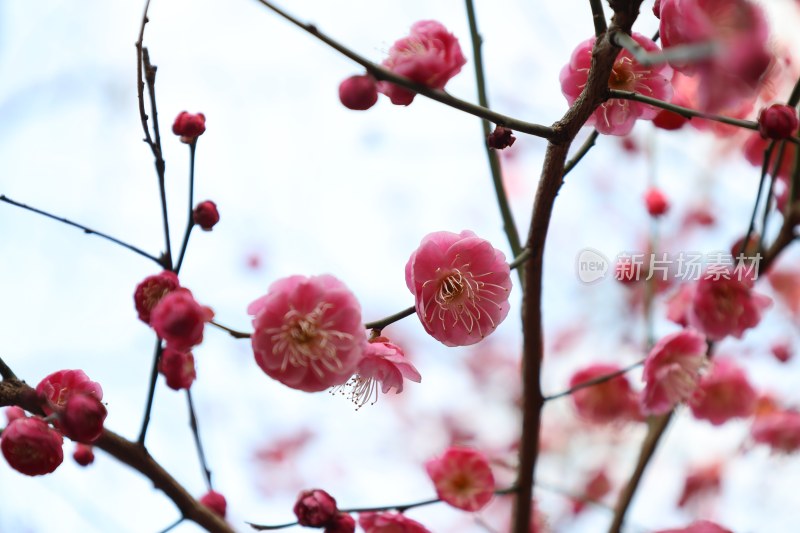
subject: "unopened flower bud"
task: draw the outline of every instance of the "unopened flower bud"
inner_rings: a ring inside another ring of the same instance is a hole
[[[644,196],[646,207],[649,214],[654,217],[660,216],[666,213],[669,208],[669,203],[666,197],[661,190],[655,187],[651,187],[646,192]]]
[[[498,125],[487,138],[487,143],[490,148],[497,150],[501,150],[513,145],[516,139],[513,135],[513,131],[511,129]]]
[[[62,438],[60,434],[49,426],[40,417],[30,417],[13,420],[3,431],[0,446],[3,455],[11,467],[23,474],[31,476],[42,475],[53,472],[63,461]]]
[[[372,107],[377,101],[378,96],[376,83],[374,78],[369,75],[355,75],[344,80],[339,87],[339,97],[342,104],[349,109],[356,110],[366,110]]]
[[[227,503],[225,498],[221,493],[211,490],[200,498],[199,502],[206,507],[224,519],[226,515]]]
[[[87,394],[76,394],[69,398],[66,403],[63,411],[59,416],[58,426],[67,437],[77,442],[90,443],[97,439],[103,431],[103,424],[107,414],[106,408],[95,396]]]
[[[201,113],[193,114],[183,111],[176,118],[173,124],[172,130],[174,134],[180,136],[181,142],[188,144],[195,142],[197,138],[205,132],[205,116]]]
[[[189,352],[184,352],[167,347],[163,350],[159,364],[159,371],[166,379],[167,385],[174,390],[189,389],[196,378],[196,373],[193,354]]]
[[[762,137],[766,139],[785,139],[791,137],[800,124],[798,117],[797,110],[792,106],[777,104],[762,109],[759,114],[758,119],[759,132]]]
[[[325,526],[324,533],[355,533],[355,520],[348,513],[339,513]]]
[[[335,499],[324,490],[316,489],[301,492],[293,509],[300,525],[308,527],[324,527],[334,519],[338,513],[338,511]]]
[[[93,463],[95,457],[93,451],[93,446],[86,444],[78,443],[73,453],[73,459],[81,466],[87,466]]]
[[[214,226],[219,222],[220,216],[215,203],[212,201],[208,200],[200,203],[193,209],[193,221],[205,231],[211,231]]]

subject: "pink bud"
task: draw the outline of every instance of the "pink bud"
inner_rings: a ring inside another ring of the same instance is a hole
[[[81,466],[87,466],[93,462],[95,457],[93,451],[93,446],[86,444],[78,443],[73,453],[73,459]]]
[[[90,443],[97,439],[103,431],[103,424],[107,414],[105,406],[94,396],[87,394],[76,394],[67,400],[63,411],[59,416],[58,426],[67,437],[77,442]]]
[[[187,351],[193,346],[200,344],[203,339],[203,332],[205,323],[211,320],[214,315],[212,310],[197,303],[188,289],[179,288],[166,295],[153,309],[151,315],[151,325],[159,336],[167,341],[168,346],[173,349]]]
[[[670,110],[662,109],[652,120],[654,126],[666,130],[674,130],[679,129],[685,125],[689,120],[688,118],[675,112]]]
[[[766,139],[785,139],[791,137],[800,125],[796,108],[786,105],[774,104],[761,110],[758,117],[759,134]]]
[[[173,272],[166,270],[158,274],[149,276],[137,285],[134,295],[134,302],[140,320],[148,324],[150,321],[150,313],[157,303],[168,293],[180,287],[180,285],[177,275]]]
[[[513,135],[513,131],[511,129],[498,125],[487,138],[487,143],[490,148],[497,150],[501,150],[513,145],[516,139]]]
[[[300,525],[308,527],[324,527],[334,519],[338,513],[335,499],[325,491],[320,489],[305,490],[299,494],[298,498],[293,510],[298,519]]]
[[[197,138],[205,132],[205,116],[201,113],[193,114],[183,111],[176,117],[172,127],[173,134],[181,136],[181,142],[188,144],[195,142]]]
[[[10,423],[15,420],[19,418],[25,418],[26,416],[25,411],[21,407],[15,406],[10,406],[5,409],[6,418],[8,423]]]
[[[344,80],[339,87],[339,97],[342,104],[349,109],[354,110],[366,110],[372,107],[377,101],[378,96],[376,83],[373,77],[369,75],[355,75]]]
[[[193,354],[189,352],[179,351],[168,347],[163,350],[159,364],[159,371],[166,379],[167,385],[174,390],[189,389],[196,378],[196,373]]]
[[[646,192],[644,196],[646,207],[649,214],[654,217],[660,216],[666,213],[669,208],[669,203],[666,197],[661,190],[655,187],[651,187]]]
[[[19,418],[10,423],[3,431],[0,441],[0,449],[11,467],[23,474],[31,476],[42,475],[53,472],[63,461],[62,438],[60,434],[49,426],[40,417]]]
[[[205,231],[211,231],[214,226],[219,222],[220,216],[215,203],[212,201],[208,200],[200,203],[193,210],[193,222],[198,225]]]
[[[62,370],[53,373],[42,379],[36,388],[36,393],[43,397],[45,401],[42,408],[46,414],[50,414],[62,410],[65,406],[68,399],[77,394],[89,394],[102,401],[103,393],[102,388],[99,383],[94,382],[81,370]]]
[[[225,497],[221,494],[213,490],[211,490],[200,498],[199,502],[212,511],[223,518],[226,516],[227,504]]]
[[[324,533],[354,533],[355,529],[355,520],[348,513],[340,513],[334,517],[325,527]]]

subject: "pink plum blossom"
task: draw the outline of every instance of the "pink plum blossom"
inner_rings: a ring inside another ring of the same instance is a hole
[[[432,533],[420,523],[399,513],[389,512],[363,512],[359,514],[358,524],[364,529],[364,533]]]
[[[103,399],[103,390],[99,383],[93,381],[81,370],[61,370],[44,377],[37,386],[36,391],[45,401],[42,407],[45,413],[49,414],[63,410],[67,402],[75,394],[90,394],[99,400]]]
[[[370,340],[364,348],[363,357],[358,364],[355,375],[342,387],[342,391],[359,409],[369,401],[373,404],[378,400],[378,386],[384,395],[394,388],[396,395],[403,391],[403,380],[407,379],[417,383],[421,382],[421,376],[411,362],[406,358],[402,349],[389,341],[386,337],[377,337]]]
[[[642,402],[645,413],[658,415],[666,413],[678,403],[688,399],[694,393],[700,378],[700,371],[707,362],[706,354],[707,350],[706,338],[700,333],[690,329],[686,329],[675,333],[668,335],[657,342],[645,360],[643,374],[645,386]]]
[[[292,388],[309,392],[319,391],[344,384],[354,373],[363,356],[365,340],[361,317],[361,308],[356,298],[342,282],[330,275],[308,277],[296,275],[276,281],[270,286],[267,294],[250,304],[247,312],[253,316],[254,332],[251,339],[256,361],[266,374]]]
[[[701,378],[698,386],[689,402],[693,414],[697,419],[707,420],[714,425],[720,425],[733,418],[741,418],[751,416],[756,408],[757,398],[757,393],[750,384],[745,372],[729,359],[715,359],[710,371]]]
[[[694,468],[688,473],[684,481],[683,489],[678,502],[678,507],[684,507],[692,500],[703,494],[718,493],[721,487],[721,464],[715,462],[711,464]]]
[[[608,81],[609,88],[626,91],[631,91],[664,101],[671,101],[673,92],[670,82],[673,70],[666,64],[645,67],[639,64],[627,50],[622,50],[617,58]],[[657,116],[660,110],[649,105],[629,100],[612,99],[600,105],[585,124],[594,126],[600,133],[615,135],[627,135],[632,129],[637,119],[651,120]],[[592,51],[595,40],[593,36],[580,44],[573,52],[568,64],[563,67],[560,74],[561,88],[570,105],[575,102],[587,83]],[[633,39],[646,50],[652,52],[659,52],[660,48],[650,39],[638,33],[632,33]]]
[[[684,528],[660,530],[653,533],[733,533],[732,531],[721,526],[713,522],[705,520],[701,520],[692,523]]]
[[[641,418],[638,396],[633,390],[627,377],[623,374],[603,382],[576,390],[570,395],[574,406],[579,415],[587,421],[598,424],[605,424],[617,421],[637,420]],[[619,364],[601,364],[591,365],[578,371],[570,378],[569,387],[572,388],[588,381],[606,376],[621,370]]]
[[[178,288],[165,295],[152,310],[150,318],[150,323],[158,336],[165,340],[169,348],[181,351],[187,351],[202,342],[205,324],[213,319],[214,314],[211,309],[198,303],[188,289]]]
[[[7,425],[3,431],[0,440],[0,450],[10,466],[21,473],[30,476],[44,475],[53,472],[63,461],[62,438],[61,434],[52,428],[39,417],[17,418]]]
[[[172,127],[173,134],[180,136],[181,142],[189,144],[196,142],[197,138],[205,132],[206,128],[205,124],[206,118],[203,113],[198,113],[194,114],[183,111],[176,117]]]
[[[158,368],[160,373],[165,377],[167,385],[174,390],[189,389],[196,378],[196,372],[194,358],[192,353],[177,350],[167,347],[162,352]]]
[[[751,427],[751,436],[755,442],[769,445],[774,452],[792,453],[800,449],[800,412],[792,410],[775,410],[757,416]]]
[[[411,28],[409,35],[395,42],[390,49],[387,57],[381,64],[390,71],[433,89],[443,89],[446,83],[459,72],[466,61],[456,37],[437,21],[428,20],[416,22]],[[390,98],[394,105],[409,105],[415,97],[415,93],[389,82],[378,82],[378,90]]]
[[[319,489],[303,490],[298,496],[293,511],[297,518],[300,525],[308,527],[323,527],[334,519],[339,513],[336,501],[330,494],[323,490]]]
[[[180,287],[180,285],[177,275],[173,272],[165,270],[158,274],[149,276],[137,285],[134,295],[134,301],[139,319],[148,324],[150,323],[150,315],[152,310],[159,301],[168,293]]]
[[[443,455],[429,460],[425,464],[426,471],[434,484],[439,498],[456,508],[473,512],[481,509],[487,505],[494,495],[495,481],[487,457],[481,452],[472,448],[452,447],[447,449]]]
[[[730,335],[740,339],[746,330],[758,326],[763,311],[770,307],[771,299],[752,290],[753,280],[741,270],[727,269],[719,272],[708,272],[697,282],[688,316],[690,325],[704,334],[711,340],[718,341]]]
[[[58,428],[66,436],[74,441],[86,444],[93,442],[100,436],[104,428],[104,422],[107,415],[107,411],[104,405],[93,394],[73,394],[67,401],[63,411],[59,415]]]
[[[707,57],[690,61],[682,60],[669,62],[673,67],[685,74],[699,77],[699,106],[701,110],[716,112],[754,94],[772,59],[772,55],[767,47],[768,30],[764,14],[759,6],[749,0],[661,0],[659,32],[665,49],[681,45],[711,45],[712,53]]]
[[[418,249],[413,252],[405,268],[406,284],[415,297],[416,312],[426,331],[446,346],[464,346],[477,343],[493,332],[508,314],[510,307],[508,301],[511,287],[510,270],[503,253],[496,249],[487,241],[476,236],[473,232],[465,230],[459,234],[442,231],[429,234],[422,241]]]

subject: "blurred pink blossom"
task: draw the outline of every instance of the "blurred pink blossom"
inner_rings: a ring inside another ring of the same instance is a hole
[[[645,361],[643,375],[645,386],[642,402],[645,413],[657,415],[666,413],[678,403],[688,399],[693,393],[700,379],[700,371],[707,362],[706,354],[707,350],[706,338],[701,334],[689,328],[675,333],[668,335],[657,342]]]
[[[593,423],[604,424],[620,421],[637,420],[641,418],[638,395],[634,392],[627,377],[623,374],[606,381],[582,388],[573,392],[571,396],[572,402],[579,415],[586,420]],[[615,364],[600,363],[591,365],[574,373],[569,382],[569,387],[573,388],[583,383],[620,371],[621,367]]]
[[[36,392],[44,398],[45,402],[42,406],[43,411],[47,414],[63,410],[68,399],[77,394],[91,394],[99,400],[103,399],[103,390],[99,383],[93,381],[81,370],[60,370],[49,375],[42,379],[36,388]]]
[[[696,418],[709,421],[714,425],[720,425],[733,418],[744,418],[752,415],[756,407],[757,399],[757,393],[750,383],[745,372],[732,361],[724,358],[716,358],[713,363],[711,369],[701,378],[698,386],[689,402],[692,413]]]
[[[746,330],[757,326],[761,320],[762,313],[771,306],[771,299],[752,290],[753,280],[739,270],[726,269],[718,272],[708,271],[696,285],[688,315],[690,325],[704,334],[711,340],[718,341],[730,335],[740,339]]]
[[[364,533],[431,533],[428,529],[418,522],[409,518],[402,514],[390,512],[363,512],[359,514],[358,524],[364,529]]]
[[[429,460],[425,464],[426,471],[433,482],[439,498],[456,508],[472,512],[482,509],[493,498],[495,487],[495,481],[487,457],[481,452],[472,448],[460,447],[452,447],[447,449],[443,455]]]

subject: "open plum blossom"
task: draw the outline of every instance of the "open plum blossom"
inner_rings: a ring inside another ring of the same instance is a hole
[[[364,512],[359,514],[358,524],[363,528],[365,533],[432,533],[420,523],[407,517],[403,514],[390,512]]]
[[[755,327],[760,322],[763,311],[770,307],[771,299],[752,290],[753,280],[739,270],[727,270],[717,273],[708,272],[697,282],[688,314],[689,324],[706,335],[711,340],[718,341],[730,335],[740,339],[746,330]]]
[[[446,83],[459,72],[466,61],[456,37],[437,21],[428,20],[416,22],[411,28],[409,35],[395,42],[390,49],[388,56],[382,63],[383,66],[397,74],[434,89],[443,89]],[[378,82],[378,90],[390,98],[394,105],[409,105],[415,97],[415,93],[389,82]]]
[[[39,417],[15,418],[3,431],[0,440],[0,447],[3,455],[11,467],[21,473],[31,476],[43,475],[53,472],[63,461],[62,436]]]
[[[570,396],[578,414],[589,422],[600,424],[605,424],[617,421],[627,421],[641,419],[638,396],[633,390],[627,377],[623,374],[606,381],[576,390]],[[588,381],[610,375],[623,369],[617,364],[593,364],[576,372],[570,379],[569,386],[573,388]]]
[[[330,275],[308,277],[296,275],[278,280],[271,285],[267,294],[250,304],[247,312],[253,316],[254,332],[251,339],[256,361],[266,374],[292,388],[309,392],[319,391],[345,383],[353,374],[363,355],[365,341],[359,302],[342,282]]]
[[[700,378],[700,371],[707,362],[706,354],[707,350],[706,338],[701,334],[689,328],[667,336],[658,341],[649,354],[644,363],[643,378],[646,383],[642,400],[644,411],[650,414],[665,414],[678,403],[688,399],[694,393]]]
[[[442,456],[428,460],[425,464],[426,471],[434,484],[439,498],[456,508],[468,511],[476,511],[485,507],[494,495],[495,481],[487,458],[483,453],[475,449],[459,447],[452,447],[447,449]]]
[[[509,267],[502,252],[493,248],[489,242],[476,236],[473,232],[465,230],[458,234],[444,231],[431,233],[423,239],[419,248],[413,252],[405,268],[406,284],[415,297],[416,312],[426,331],[446,346],[464,346],[477,343],[493,332],[508,314],[511,283]]]
[[[148,324],[150,323],[150,315],[152,310],[161,299],[168,293],[180,287],[180,283],[176,274],[170,271],[165,270],[158,274],[149,276],[137,285],[134,295],[134,301],[139,319]]]
[[[377,337],[370,340],[364,348],[363,358],[358,364],[355,375],[343,386],[343,392],[359,409],[369,401],[373,404],[377,401],[379,384],[382,393],[386,394],[394,388],[397,395],[402,392],[404,379],[419,383],[422,377],[410,361],[406,358],[402,349],[389,341],[386,337]]]
[[[707,420],[714,425],[720,425],[733,418],[751,416],[755,410],[757,401],[757,393],[750,384],[744,371],[729,359],[716,359],[710,371],[702,377],[689,403],[694,416],[699,419]]]
[[[49,375],[42,379],[36,388],[36,392],[45,400],[41,407],[46,414],[63,411],[68,400],[73,396],[79,394],[86,394],[94,396],[98,401],[103,399],[103,390],[99,383],[94,382],[81,370],[60,370]]]
[[[713,52],[709,57],[693,61],[669,61],[673,68],[687,75],[699,77],[698,106],[705,111],[716,112],[754,94],[773,57],[767,48],[768,30],[764,14],[759,6],[749,0],[662,0],[660,6],[660,21],[659,32],[665,49],[678,45],[713,45]]]
[[[645,67],[639,64],[627,50],[622,50],[617,58],[608,81],[609,88],[626,91],[632,91],[664,101],[671,101],[673,92],[670,82],[673,70],[666,64]],[[627,100],[612,99],[600,105],[585,124],[594,126],[600,133],[615,135],[627,135],[632,129],[637,119],[651,120],[659,113],[659,109],[646,104]],[[561,88],[570,105],[577,99],[587,83],[593,46],[595,41],[593,37],[579,44],[573,53],[568,64],[563,67],[560,74]],[[632,38],[648,52],[657,52],[661,49],[651,40],[641,34],[633,33]]]

